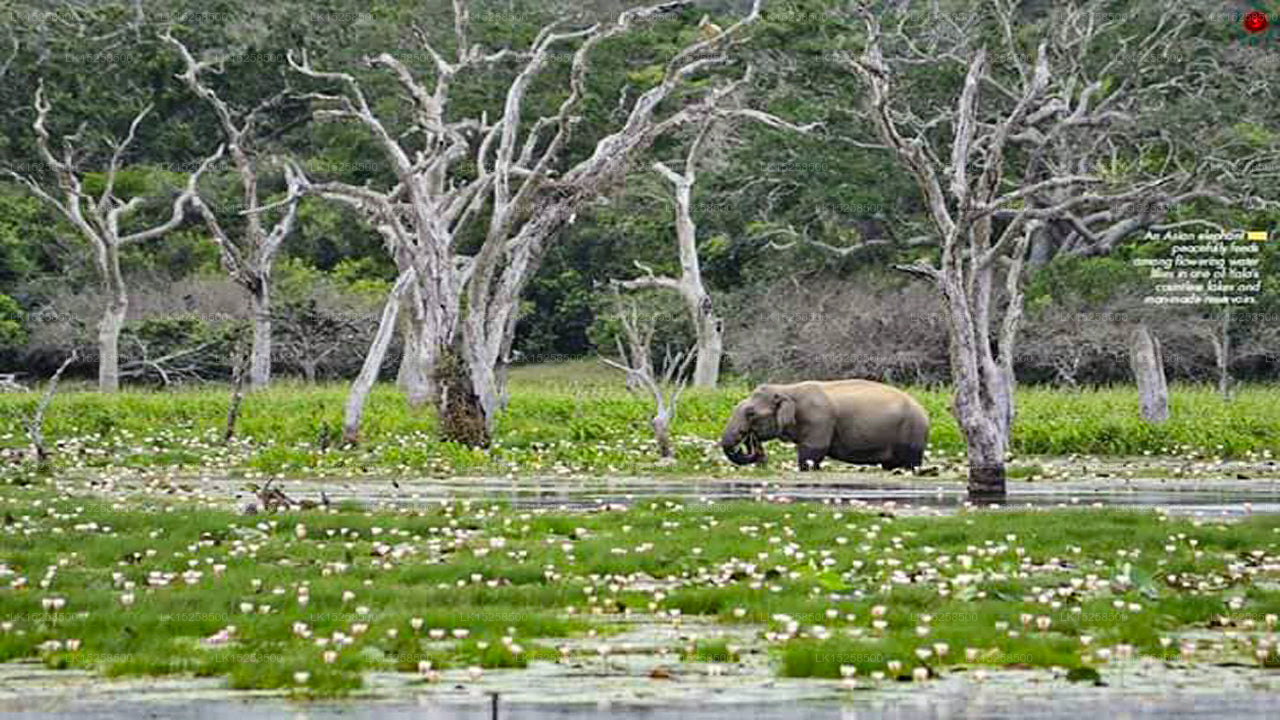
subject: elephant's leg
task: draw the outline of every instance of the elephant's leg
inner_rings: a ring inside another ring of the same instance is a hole
[[[887,470],[899,468],[908,468],[914,470],[920,466],[923,462],[924,447],[919,445],[904,443],[895,443],[892,448],[891,458],[882,463],[882,468]]]
[[[797,455],[798,467],[800,471],[817,470],[827,453],[825,448],[807,447],[802,445],[797,447]]]

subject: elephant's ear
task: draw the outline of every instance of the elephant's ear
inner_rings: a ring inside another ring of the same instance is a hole
[[[795,400],[788,395],[780,395],[776,416],[778,423],[780,433],[790,435],[795,426],[796,418],[795,416],[796,410]]]

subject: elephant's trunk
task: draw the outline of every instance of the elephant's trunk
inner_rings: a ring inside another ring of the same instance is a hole
[[[749,431],[743,437],[732,427],[726,430],[721,442],[722,449],[728,459],[736,465],[748,465],[763,462],[765,457],[762,443],[754,433]],[[740,444],[745,446],[745,452],[739,449]]]

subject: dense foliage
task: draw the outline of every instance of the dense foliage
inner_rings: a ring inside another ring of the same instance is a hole
[[[822,122],[823,132],[804,135],[746,123],[718,127],[696,187],[694,211],[704,272],[727,321],[731,369],[755,377],[864,375],[913,382],[944,380],[947,352],[927,288],[891,269],[892,262],[931,251],[904,245],[924,224],[923,204],[910,177],[883,153],[844,141],[859,134],[860,88],[831,58],[856,33],[830,0],[766,2],[764,18],[739,51],[757,69],[750,104],[798,123]],[[168,194],[219,139],[213,113],[173,77],[181,62],[155,34],[168,26],[194,49],[231,55],[215,87],[233,105],[246,108],[284,89],[294,93],[272,111],[259,144],[268,152],[293,155],[315,176],[358,184],[390,174],[365,134],[347,125],[316,123],[303,93],[313,88],[284,62],[285,52],[306,50],[315,66],[349,71],[389,97],[388,80],[361,67],[357,59],[385,51],[396,53],[414,70],[430,78],[433,63],[415,42],[415,27],[451,53],[452,19],[448,3],[412,3],[399,0],[253,3],[235,0],[76,5],[30,0],[0,10],[7,56],[0,87],[0,167],[43,175],[31,128],[33,94],[42,82],[52,102],[54,138],[83,127],[86,141],[120,138],[140,106],[155,106],[125,162],[117,193],[151,198],[139,222],[164,216]],[[1127,261],[1162,249],[1133,237],[1108,258],[1058,258],[1035,270],[1028,289],[1027,348],[1017,367],[1025,382],[1109,382],[1126,377],[1118,347],[1136,320],[1148,321],[1166,339],[1174,378],[1207,379],[1215,373],[1210,334],[1220,323],[1219,311],[1193,308],[1144,312],[1139,299],[1151,285]],[[535,361],[613,351],[600,286],[637,275],[636,260],[664,273],[678,270],[671,206],[665,186],[643,162],[606,198],[581,215],[550,250],[526,294],[515,346],[526,360]],[[0,369],[47,374],[71,348],[92,345],[99,282],[83,241],[53,210],[10,181],[0,179]],[[135,290],[124,361],[138,367],[156,354],[212,343],[192,376],[223,377],[229,375],[230,324],[244,324],[248,311],[229,288],[216,288],[222,270],[216,249],[202,226],[191,220],[180,230],[126,251],[122,262]],[[287,290],[284,308],[347,349],[367,346],[393,266],[379,236],[346,207],[307,198],[286,248],[282,278],[300,274],[321,290]],[[686,7],[679,16],[601,46],[572,156],[589,151],[598,127],[623,98],[645,88],[670,52],[690,37],[703,13],[723,20],[742,13],[748,2],[723,0]],[[1275,103],[1245,103],[1224,84],[1219,96],[1168,93],[1166,113],[1148,119],[1153,133],[1166,122],[1197,129],[1198,162],[1235,153],[1274,153],[1280,142]],[[472,39],[491,49],[527,40],[551,17],[602,18],[639,3],[621,0],[578,2],[474,2]],[[1280,316],[1280,252],[1274,239],[1264,246],[1263,291],[1230,329],[1232,345],[1245,350],[1229,368],[1241,379],[1274,378],[1280,346],[1262,330]],[[1215,43],[1221,56],[1201,60],[1216,73],[1267,61],[1220,3],[1190,2],[1193,25],[1181,31]],[[284,372],[348,378],[359,368],[359,352],[331,352],[318,365],[296,323],[278,358]],[[1170,220],[1201,218],[1232,228],[1277,230],[1277,212],[1197,201],[1171,210]],[[839,258],[802,243],[778,250],[762,234],[780,226],[838,247],[869,238],[889,238],[891,243]],[[501,89],[489,79],[460,79],[458,113],[486,107]],[[533,83],[529,112],[546,111],[560,94],[567,75],[562,67]],[[229,172],[209,179],[201,191],[212,205],[233,210],[238,182]],[[910,78],[914,91],[950,104],[958,80],[941,74]],[[660,139],[652,158],[678,163],[690,138],[680,135]],[[1026,2],[1020,13],[1029,28],[1050,22],[1050,3]],[[664,342],[684,343],[690,332],[674,304]],[[1069,364],[1061,362],[1063,337],[1086,337]],[[1168,159],[1120,157],[1108,172]],[[284,181],[277,175],[264,177],[264,194],[281,193]],[[983,6],[946,1],[943,11],[961,13]],[[1155,13],[1138,15],[1139,26],[1158,22]],[[91,353],[74,372],[92,373]],[[1099,4],[1120,13],[1133,2]],[[139,371],[133,376],[156,383],[156,374]],[[82,160],[100,168],[102,154]]]

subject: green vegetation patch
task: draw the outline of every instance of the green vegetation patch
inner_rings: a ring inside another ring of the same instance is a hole
[[[715,445],[736,403],[748,394],[749,387],[733,384],[714,390],[690,388],[683,394],[674,428],[676,463],[661,466],[650,429],[651,401],[627,393],[617,378],[586,363],[522,368],[512,374],[510,406],[498,419],[494,446],[487,452],[437,440],[434,413],[428,408],[412,410],[393,386],[378,386],[370,397],[359,447],[342,446],[339,440],[346,385],[311,386],[279,384],[245,398],[234,444],[222,445],[229,391],[216,386],[166,391],[131,390],[112,395],[72,391],[56,396],[46,416],[46,441],[57,444],[53,462],[62,469],[122,466],[246,473],[463,475],[550,474],[703,476],[728,473],[761,478],[793,463],[792,449],[778,441],[769,442],[772,467],[734,467]],[[1263,458],[1280,449],[1280,387],[1242,386],[1229,404],[1208,387],[1176,386],[1170,392],[1170,421],[1156,426],[1141,419],[1135,389],[1122,387],[1067,392],[1036,388],[1019,388],[1011,451],[1020,455],[1067,455],[1132,456],[1146,454],[1203,458]],[[950,392],[929,388],[907,388],[929,411],[933,425],[927,462],[963,457],[964,443],[950,411]],[[0,394],[0,449],[27,447],[26,424],[37,400],[34,394]],[[1012,478],[1033,478],[1044,471],[1034,465],[1014,465],[1009,471]]]
[[[595,655],[623,621],[673,625],[694,616],[736,631],[734,641],[713,632],[696,633],[668,649],[687,662],[724,664],[763,656],[780,675],[863,680],[928,679],[964,666],[1059,667],[1082,681],[1141,654],[1182,661],[1231,659],[1266,666],[1276,655],[1268,640],[1280,610],[1280,517],[1260,516],[1237,522],[1188,520],[1130,511],[969,512],[947,517],[885,517],[824,505],[736,502],[701,504],[656,500],[589,511],[515,508],[498,503],[462,502],[377,514],[350,507],[246,517],[188,503],[148,503],[57,495],[44,484],[0,488],[0,661],[39,657],[51,668],[88,668],[109,676],[170,674],[225,677],[232,688],[280,688],[311,695],[338,695],[359,687],[367,670],[411,672],[432,683],[441,669],[523,668],[532,662],[561,662],[574,652]]]

